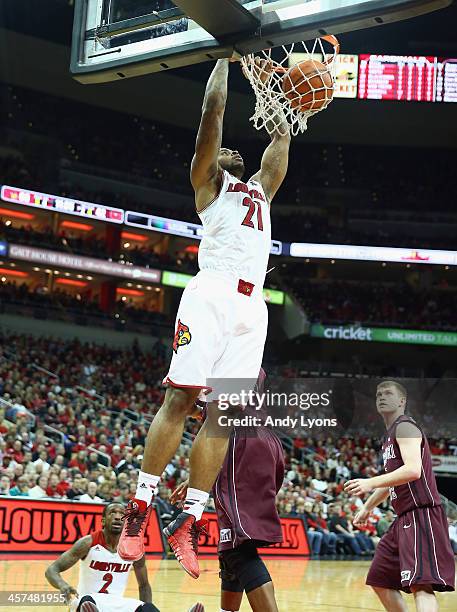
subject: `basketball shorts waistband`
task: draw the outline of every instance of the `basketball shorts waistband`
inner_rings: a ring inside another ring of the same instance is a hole
[[[257,297],[261,296],[263,287],[259,284],[252,282],[252,280],[213,270],[205,270],[198,271],[196,278],[206,279],[210,280],[212,284],[217,284],[226,290],[231,291],[250,297],[252,296]]]

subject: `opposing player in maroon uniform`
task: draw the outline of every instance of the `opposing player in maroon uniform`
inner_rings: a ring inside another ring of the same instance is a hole
[[[376,403],[377,409],[384,419],[387,429],[382,446],[385,474],[371,478],[350,480],[345,485],[345,491],[352,495],[363,495],[374,490],[354,519],[354,525],[363,525],[373,509],[390,495],[392,505],[398,516],[379,543],[367,577],[366,583],[373,588],[388,612],[407,612],[407,606],[399,591],[414,594],[416,609],[421,612],[434,612],[439,609],[434,591],[454,591],[455,570],[454,557],[449,540],[446,516],[441,502],[432,468],[432,460],[426,436],[412,418],[404,414],[408,395],[402,385],[393,381],[386,381],[377,386]]]
[[[244,591],[254,612],[278,612],[272,579],[257,550],[259,546],[268,546],[283,541],[281,525],[276,506],[276,495],[282,485],[284,477],[284,453],[281,442],[272,430],[263,426],[253,427],[234,427],[230,436],[228,452],[213,488],[213,493],[220,536],[218,550],[219,554],[221,585],[221,612],[239,612]],[[173,503],[184,501],[188,485],[185,481],[174,492],[171,499]],[[244,414],[250,414],[261,419],[265,416],[261,410],[256,410],[256,406],[246,407]],[[255,391],[261,393],[266,375],[261,368]]]

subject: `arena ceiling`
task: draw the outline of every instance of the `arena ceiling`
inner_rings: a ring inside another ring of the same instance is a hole
[[[16,0],[3,0],[0,9],[0,81],[96,105],[194,129],[198,124],[205,82],[211,68],[209,63],[115,83],[96,85],[82,85],[73,80],[69,74],[72,9],[68,0],[54,0],[44,3],[40,0],[23,0],[19,6]],[[304,138],[310,142],[326,142],[457,147],[457,104],[406,103],[340,100],[312,122]],[[457,37],[454,26],[457,21],[457,5],[414,20],[347,34],[340,38],[345,52],[375,52],[409,54],[434,54],[457,58]],[[253,105],[253,95],[234,65],[230,85],[230,95],[225,124],[230,137],[256,135],[254,130],[245,130]]]

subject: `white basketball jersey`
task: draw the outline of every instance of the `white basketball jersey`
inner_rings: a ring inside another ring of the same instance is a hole
[[[103,593],[123,597],[127,584],[130,571],[133,563],[125,561],[116,553],[111,552],[107,547],[103,531],[92,533],[92,544],[89,553],[80,563],[80,568],[79,581],[77,589],[79,596],[94,593]]]
[[[261,184],[251,180],[245,183],[223,170],[223,180],[221,189],[217,197],[199,214],[203,225],[203,236],[199,249],[199,266],[201,270],[220,271],[263,288],[271,246],[271,230],[270,207]]]

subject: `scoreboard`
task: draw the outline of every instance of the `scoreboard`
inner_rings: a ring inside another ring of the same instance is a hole
[[[437,63],[437,78],[436,97],[436,101],[451,102],[457,102],[457,59],[447,59],[441,58]]]
[[[441,102],[457,102],[457,59],[446,59],[433,56],[409,56],[362,54],[359,59],[358,99],[367,99],[414,101]]]

